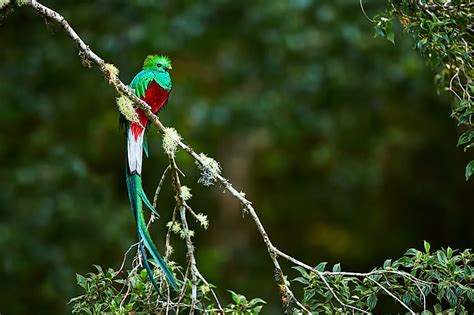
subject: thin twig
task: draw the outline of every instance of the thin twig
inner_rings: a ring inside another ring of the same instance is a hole
[[[175,197],[179,211],[184,232],[187,250],[187,256],[191,271],[191,300],[192,300],[190,312],[192,314],[194,313],[194,309],[197,302],[197,276],[195,271],[196,269],[196,260],[194,254],[194,246],[192,242],[190,233],[186,217],[186,209],[184,205],[185,201],[181,196],[181,186],[178,168],[174,156],[170,154],[169,158],[171,170],[172,170],[173,186],[175,190]]]
[[[174,210],[173,208],[172,218],[170,222],[167,224],[169,224],[166,236],[165,245],[165,259],[168,260],[170,255],[171,255],[172,251],[170,246],[171,232],[173,225],[176,220],[177,211],[177,207],[175,206]]]
[[[195,266],[195,272],[196,274],[201,280],[210,290],[216,302],[218,307],[219,313],[224,314],[224,311],[218,298],[215,292],[215,291],[208,282],[202,275],[199,270]]]
[[[325,285],[334,297],[341,305],[344,308],[348,308],[353,310],[354,311],[358,311],[365,314],[370,314],[370,312],[366,311],[350,305],[343,302],[342,301],[334,291],[321,272],[318,272],[318,274],[321,279],[324,283]]]
[[[118,271],[117,270],[117,274],[121,272],[123,270],[128,254],[132,249],[134,247],[138,245],[139,243],[140,242],[135,242],[137,243],[132,244],[125,253],[124,256],[122,263]]]
[[[366,19],[373,23],[374,23],[374,20],[369,17],[366,12],[363,5],[363,0],[359,0],[360,7],[362,12]]]
[[[168,165],[163,173],[159,183],[156,189],[155,194],[153,200],[153,208],[155,208],[156,210],[157,205],[158,197],[165,179],[167,174],[170,169],[170,166]]]
[[[405,308],[413,315],[415,315],[415,312],[411,309],[402,301],[396,296],[387,289],[377,281],[369,277],[366,279],[368,279],[372,281],[384,291],[390,296],[398,302]]]

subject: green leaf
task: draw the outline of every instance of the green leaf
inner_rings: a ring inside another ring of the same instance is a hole
[[[303,277],[298,277],[292,280],[298,282],[299,282],[303,284],[304,285],[308,285],[309,281],[305,278]]]
[[[433,306],[435,314],[442,313],[442,309],[443,310],[441,305],[440,304],[436,304],[435,306],[434,304],[434,308]]]
[[[426,253],[429,254],[430,250],[430,243],[428,243],[425,239],[424,244],[424,248]]]
[[[459,146],[472,142],[474,139],[474,129],[472,129],[465,132],[459,137],[458,141],[457,146]]]
[[[99,273],[103,273],[103,270],[101,266],[99,265],[94,265],[96,264],[92,265],[96,268]]]
[[[315,268],[317,271],[324,272],[324,270],[327,264],[327,262],[322,262],[318,264]]]
[[[473,160],[471,161],[470,161],[466,167],[465,174],[466,181],[468,181],[470,177],[474,174],[474,160]]]
[[[293,266],[292,268],[300,272],[301,275],[305,278],[309,279],[310,277],[305,268],[304,268],[300,266]]]
[[[442,251],[440,249],[437,253],[437,257],[438,261],[441,265],[446,266],[447,264],[447,259],[446,254]]]
[[[464,124],[469,125],[472,119],[472,117],[470,117],[474,115],[474,108],[469,108],[465,110],[462,104],[464,102],[461,102],[460,108],[457,109],[457,111],[464,112],[459,116],[458,121],[458,126],[462,125]]]
[[[403,293],[402,300],[405,304],[410,304],[410,303],[412,299],[412,297],[407,291],[404,295]]]
[[[252,314],[258,314],[260,313],[262,308],[264,307],[260,305],[261,306],[254,307],[252,310]]]
[[[375,26],[375,37],[380,37],[385,38],[391,42],[393,44],[395,44],[394,37],[395,39],[395,35],[393,31],[392,19],[384,16],[380,16],[377,18],[378,22]]]
[[[389,40],[394,46],[395,44],[395,34],[391,28],[389,29],[385,31],[387,31],[386,36],[387,40]]]
[[[474,303],[474,289],[469,289],[466,294],[469,299],[472,302],[470,303]]]
[[[235,292],[231,290],[227,290],[229,293],[230,291],[233,300],[237,305],[241,305],[242,303],[246,303],[246,300],[245,296],[242,295]]]
[[[367,300],[367,305],[370,310],[373,310],[377,304],[378,300],[377,296],[375,294],[370,296],[369,296]]]
[[[262,300],[264,299],[258,298],[254,298],[248,303],[248,307],[250,308],[254,308],[258,304],[266,304],[266,301]]]
[[[383,265],[383,269],[388,269],[386,268],[391,267],[392,264],[392,260],[390,259],[388,259],[384,261]]]
[[[452,258],[452,256],[454,252],[452,248],[450,247],[448,247],[447,250],[447,257],[448,259]]]
[[[457,303],[457,297],[453,290],[450,288],[449,287],[446,291],[445,296],[449,303],[451,307],[454,307]]]
[[[332,272],[341,272],[341,267],[340,263],[338,263],[334,265],[332,269]]]
[[[304,293],[303,297],[305,301],[308,301],[315,296],[316,292],[315,288],[310,290],[305,290]]]
[[[142,269],[140,272],[140,277],[143,281],[144,280],[147,278],[147,273],[146,269]]]
[[[414,249],[415,248],[411,248],[407,250],[405,254],[405,255],[410,256],[416,256],[418,254],[418,250]]]

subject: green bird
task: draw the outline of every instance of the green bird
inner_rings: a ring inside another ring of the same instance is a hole
[[[127,145],[126,164],[126,181],[131,208],[135,218],[138,232],[139,246],[143,262],[153,286],[158,290],[158,287],[147,259],[146,249],[156,262],[171,286],[177,291],[177,282],[172,272],[158,251],[148,231],[143,211],[143,204],[159,217],[159,215],[147,197],[142,187],[141,175],[142,171],[142,157],[143,151],[148,158],[148,148],[145,136],[148,123],[148,119],[141,109],[137,108],[138,122],[130,122],[121,114],[121,121],[126,133]],[[134,90],[135,95],[144,101],[150,106],[153,113],[156,113],[166,105],[172,87],[172,83],[169,71],[172,69],[171,65],[171,61],[168,57],[161,55],[148,55],[144,62],[143,69],[133,79],[130,84],[130,88]]]

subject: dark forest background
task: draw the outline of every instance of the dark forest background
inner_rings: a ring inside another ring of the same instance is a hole
[[[455,147],[460,133],[450,116],[450,98],[444,93],[437,94],[431,71],[414,50],[411,36],[397,32],[396,45],[374,37],[373,26],[363,15],[356,0],[284,0],[245,2],[218,0],[206,1],[67,1],[51,0],[44,3],[62,13],[96,53],[121,69],[120,78],[127,83],[138,72],[147,53],[164,53],[172,57],[174,89],[168,107],[159,114],[165,125],[176,127],[188,143],[220,161],[225,175],[251,199],[276,246],[311,265],[321,261],[341,262],[344,270],[368,271],[388,258],[401,256],[409,246],[420,248],[426,238],[434,249],[448,245],[454,248],[470,248],[474,242],[472,202],[474,183],[464,181],[464,167],[474,154]],[[124,175],[124,136],[118,129],[118,115],[114,99],[116,95],[98,70],[83,68],[76,47],[59,26],[45,20],[26,6],[4,15],[0,23],[0,312],[4,314],[70,313],[67,301],[81,291],[75,283],[75,273],[94,271],[92,264],[119,268],[124,253],[136,238],[134,222],[128,203]],[[210,226],[206,232],[195,226],[198,263],[203,274],[223,292],[229,288],[249,296],[260,296],[270,303],[268,311],[279,312],[278,292],[266,250],[250,218],[243,217],[239,205],[218,187],[210,189],[197,184],[199,173],[190,157],[178,152],[178,163],[186,175],[182,183],[193,189],[192,207],[209,215]],[[168,162],[161,147],[161,139],[152,128],[149,137],[150,157],[144,164],[144,189],[151,196]],[[164,217],[153,228],[153,236],[163,246],[164,229],[173,207],[172,191],[168,186],[160,197],[158,209]],[[383,11],[385,2],[368,0],[364,7],[370,16]],[[176,261],[184,262],[179,240],[175,238]]]

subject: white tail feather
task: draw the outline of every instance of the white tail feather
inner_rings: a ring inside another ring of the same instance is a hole
[[[128,164],[130,173],[136,172],[141,176],[142,166],[143,144],[144,131],[142,132],[136,140],[134,135],[132,134],[131,129],[129,129],[127,138]]]

